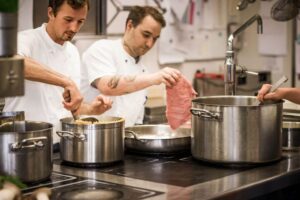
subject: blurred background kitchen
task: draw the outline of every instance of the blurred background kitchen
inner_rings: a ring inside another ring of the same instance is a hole
[[[234,39],[234,47],[236,63],[245,67],[250,71],[258,72],[260,75],[246,74],[237,77],[237,94],[246,95],[254,95],[263,83],[270,83],[279,79],[283,74],[289,78],[285,86],[300,87],[300,37],[299,16],[292,10],[283,10],[291,7],[287,5],[282,7],[281,13],[288,12],[291,17],[277,21],[271,17],[271,9],[275,2],[270,0],[249,0],[229,0],[225,1],[215,0],[190,1],[176,0],[92,0],[88,19],[79,34],[75,35],[74,43],[81,53],[91,44],[98,39],[107,37],[112,38],[121,37],[130,6],[137,5],[152,5],[161,9],[167,21],[167,27],[163,29],[160,39],[149,53],[144,56],[150,72],[154,72],[165,66],[177,68],[191,81],[200,96],[220,94],[224,94],[224,83],[223,79],[227,40],[229,35],[253,15],[260,14],[263,20],[263,34],[257,34],[257,25],[251,25]],[[47,21],[46,11],[48,0],[19,0],[18,31],[34,28]],[[164,121],[164,116],[159,114],[164,112],[165,98],[164,85],[149,87],[148,92],[148,99],[146,107],[145,123],[154,123]],[[1,100],[1,108],[4,100]]]

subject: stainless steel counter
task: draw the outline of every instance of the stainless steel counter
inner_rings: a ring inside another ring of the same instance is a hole
[[[164,193],[147,199],[228,199],[249,199],[259,197],[269,193],[271,193],[293,185],[300,184],[300,153],[284,152],[283,157],[280,161],[264,166],[260,166],[238,171],[230,175],[227,175],[221,178],[214,179],[185,187],[171,184],[165,184],[160,182],[138,179],[122,175],[116,175],[109,173],[110,169],[109,167],[103,171],[95,169],[70,167],[64,165],[54,164],[54,171],[103,181],[152,190],[162,192]],[[178,173],[178,176],[173,175],[172,179],[174,180],[182,178],[182,173]],[[201,171],[202,164],[197,162],[193,170],[197,170],[198,165]],[[163,170],[155,169],[158,176],[162,176]],[[184,173],[188,174],[189,170]],[[183,171],[186,169],[178,169]]]

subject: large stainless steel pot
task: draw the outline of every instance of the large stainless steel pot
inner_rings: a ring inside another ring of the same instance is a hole
[[[61,119],[62,131],[58,131],[57,134],[61,137],[60,144],[60,150],[61,160],[76,164],[106,164],[115,162],[123,160],[124,156],[124,119],[117,117],[96,117],[102,123],[96,124],[81,124],[77,123],[71,118],[65,118]]]
[[[7,122],[0,125],[0,145],[1,149],[0,154],[0,174],[10,175],[19,177],[23,182],[38,182],[49,178],[51,174],[52,170],[52,125],[48,123],[42,122],[25,121],[25,132],[15,132],[15,126],[13,122]]]
[[[300,121],[285,121],[284,119],[283,124],[283,133],[282,137],[283,139],[282,144],[282,148],[283,150],[298,151],[300,150]]]
[[[283,101],[271,102],[267,102],[261,105],[257,104],[256,98],[251,96],[208,96],[194,99],[192,102],[192,132],[191,136],[192,142],[192,155],[197,159],[213,162],[228,164],[254,164],[270,162],[281,158],[282,130],[282,108]]]
[[[169,153],[181,151],[186,151],[190,150],[191,146],[191,128],[178,128],[177,130],[173,130],[167,125],[137,125],[139,126],[127,127],[125,130],[125,145],[126,149],[137,152],[152,153]]]

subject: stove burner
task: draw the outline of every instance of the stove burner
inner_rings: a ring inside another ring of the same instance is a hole
[[[72,166],[70,167],[86,168],[96,168],[109,167],[123,162],[124,161],[119,161],[107,163],[80,163],[65,161],[61,161],[61,165]]]
[[[52,200],[86,200],[84,199],[93,200],[116,200],[120,199],[124,200],[141,199],[152,197],[163,193],[161,192],[140,188],[118,184],[107,182],[90,179],[87,179],[83,177],[73,176],[65,174],[54,173],[52,173],[50,181],[40,184],[30,186],[22,190],[23,197],[27,198],[31,198],[32,193],[37,189],[43,187],[47,187],[51,189],[52,194],[50,198]]]
[[[92,187],[90,188],[80,189],[64,192],[63,192],[56,196],[57,199],[66,200],[92,200],[90,199],[97,200],[116,200],[120,199],[124,196],[123,192],[112,189],[100,188]]]
[[[22,192],[24,195],[25,196],[29,195],[35,190],[42,187],[53,187],[61,185],[67,183],[73,182],[78,179],[77,177],[53,172],[50,177],[50,178],[42,182],[35,183],[25,184],[29,187],[22,189]]]
[[[51,200],[92,200],[116,200],[120,199],[124,200],[141,199],[150,197],[155,196],[162,193],[160,192],[129,186],[100,181],[94,180],[85,180],[52,188],[52,193]]]

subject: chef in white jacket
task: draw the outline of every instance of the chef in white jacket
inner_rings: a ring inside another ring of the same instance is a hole
[[[18,34],[18,54],[25,56],[25,78],[29,80],[25,80],[25,95],[20,97],[6,98],[5,103],[4,111],[25,111],[25,120],[43,121],[48,122],[54,125],[54,131],[61,128],[59,119],[72,116],[70,110],[76,115],[81,114],[99,114],[104,112],[110,108],[112,103],[111,100],[103,96],[97,96],[91,104],[81,103],[82,97],[77,88],[80,84],[80,57],[77,49],[70,41],[80,29],[84,22],[88,12],[89,4],[88,0],[49,0],[48,13],[49,21],[35,29],[23,31]],[[58,137],[54,133],[54,143],[58,142]]]
[[[176,84],[180,76],[180,72],[175,69],[166,67],[155,73],[149,74],[146,67],[143,63],[141,56],[145,54],[152,48],[159,37],[161,30],[165,25],[165,21],[161,13],[153,7],[147,6],[134,6],[131,10],[126,21],[124,35],[121,39],[113,40],[104,39],[97,41],[93,44],[83,53],[82,62],[82,74],[81,89],[84,95],[87,99],[91,99],[100,93],[112,97],[114,102],[111,109],[104,114],[108,115],[117,116],[125,118],[125,126],[131,126],[135,124],[139,124],[143,123],[144,105],[146,98],[146,88],[153,85],[158,85],[162,83],[166,84],[166,86],[171,87]]]

